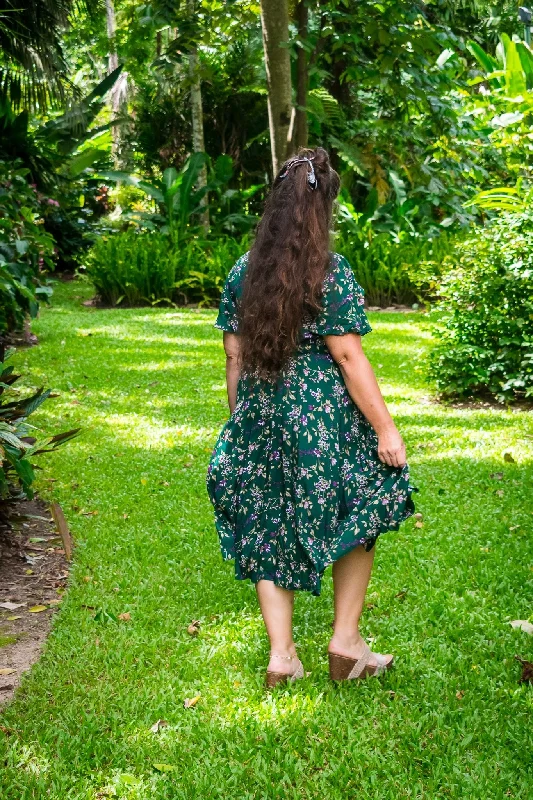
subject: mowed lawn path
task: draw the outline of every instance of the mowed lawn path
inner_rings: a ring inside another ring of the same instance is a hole
[[[41,345],[15,355],[26,387],[45,384],[61,393],[35,414],[35,422],[51,433],[82,425],[81,436],[47,459],[38,487],[43,497],[61,502],[77,543],[68,589],[43,654],[2,716],[0,796],[5,800],[195,799],[246,800],[321,800],[425,798],[531,798],[532,686],[522,683],[516,655],[533,660],[532,637],[508,624],[531,614],[532,580],[533,415],[529,412],[489,408],[450,408],[433,403],[423,376],[423,360],[431,344],[428,321],[414,314],[370,314],[373,331],[363,341],[407,445],[422,527],[414,518],[380,538],[362,631],[378,650],[396,654],[396,670],[382,679],[334,687],[328,680],[326,649],[332,621],[331,569],[327,570],[321,597],[297,594],[294,632],[309,678],[268,695],[262,687],[268,649],[252,584],[234,580],[232,562],[222,562],[205,485],[205,471],[217,435],[227,416],[221,332],[213,328],[215,310],[145,309],[99,310],[80,305],[92,293],[85,283],[57,287],[53,304],[34,325]],[[200,635],[191,638],[186,626],[199,619]],[[150,729],[158,719],[169,723],[156,733]],[[199,697],[193,708],[184,708],[184,699]],[[115,619],[128,611],[129,622]]]

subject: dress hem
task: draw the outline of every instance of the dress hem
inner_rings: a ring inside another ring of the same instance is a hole
[[[384,524],[372,535],[362,535],[345,545],[340,552],[336,553],[334,557],[325,561],[321,567],[317,567],[315,574],[317,581],[296,586],[290,579],[280,578],[273,573],[264,570],[242,571],[240,567],[234,550],[221,546],[221,555],[225,562],[234,561],[235,572],[234,577],[240,581],[249,580],[254,584],[263,579],[272,581],[276,585],[292,591],[308,591],[314,596],[320,596],[322,579],[326,569],[342,557],[362,544],[367,552],[373,549],[377,540],[381,535],[390,531],[398,531],[402,523],[414,514],[415,508],[411,493],[420,491],[416,486],[408,486],[408,494],[402,514],[399,518]],[[215,512],[215,526],[219,537],[223,536],[227,539],[234,540],[234,534],[229,523]]]

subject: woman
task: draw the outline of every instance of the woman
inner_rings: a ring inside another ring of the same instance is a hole
[[[254,582],[271,649],[265,682],[270,686],[304,677],[303,666],[296,653],[291,629],[295,590],[306,590],[319,596],[324,569],[333,563],[335,621],[328,652],[331,677],[335,680],[350,680],[384,673],[392,664],[394,656],[373,653],[359,633],[359,621],[373,562],[375,541],[382,532],[395,529],[414,512],[404,444],[386,407],[373,372],[361,348],[361,337],[371,330],[363,309],[363,294],[344,256],[328,251],[333,204],[340,187],[339,175],[330,167],[327,151],[305,149],[285,163],[274,181],[251,250],[238,259],[227,277],[215,326],[223,330],[228,400],[231,414],[220,433],[210,460],[206,480],[224,560],[235,559],[235,577]]]

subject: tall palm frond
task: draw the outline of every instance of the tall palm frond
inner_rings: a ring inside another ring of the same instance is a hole
[[[61,32],[68,26],[72,13],[82,9],[92,16],[102,9],[102,0],[17,0],[0,0],[0,97],[8,99],[15,108],[22,107],[30,109],[45,108],[55,101],[61,101],[73,88],[69,81],[60,38]]]

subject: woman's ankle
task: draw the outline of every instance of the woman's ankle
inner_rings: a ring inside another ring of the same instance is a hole
[[[294,642],[285,644],[277,643],[278,644],[271,643],[270,650],[270,654],[271,658],[273,655],[280,656],[285,658],[297,656],[296,649]]]
[[[331,637],[328,650],[335,652],[335,648],[339,648],[341,650],[351,650],[361,644],[362,640],[362,637],[358,629],[349,631],[344,630],[338,631],[334,631]]]

